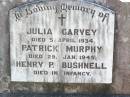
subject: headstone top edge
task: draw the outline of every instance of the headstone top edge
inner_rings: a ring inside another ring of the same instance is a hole
[[[84,3],[92,5],[96,7],[99,7],[112,13],[112,14],[116,14],[114,13],[116,12],[108,7],[106,7],[95,2],[91,2],[86,0],[64,0],[66,1],[60,0],[38,0],[38,1],[24,2],[26,3],[19,4],[15,6],[10,9],[9,8],[9,13],[12,11],[17,10],[15,9],[26,7],[24,6],[29,6],[30,4],[30,6],[37,3],[41,3],[52,2],[63,3],[75,1],[73,2],[80,2],[81,4]]]

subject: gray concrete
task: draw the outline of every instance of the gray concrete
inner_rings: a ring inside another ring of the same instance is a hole
[[[126,94],[130,93],[130,46],[130,3],[122,3],[118,0],[93,0],[93,2],[95,2],[104,6],[106,6],[116,11],[116,21],[115,26],[116,24],[115,31],[115,41],[114,56],[114,60],[113,79],[113,83],[109,85],[101,84],[60,84],[36,83],[25,83],[11,82],[10,79],[10,60],[9,55],[10,57],[9,37],[10,33],[9,32],[8,10],[11,8],[20,4],[27,1],[27,0],[0,0],[0,92],[7,92],[14,91],[12,92],[21,91],[40,92],[44,93],[45,92],[59,92],[74,93],[76,92],[81,93],[83,92],[88,93],[86,92],[93,93],[117,93],[122,94],[120,93]]]

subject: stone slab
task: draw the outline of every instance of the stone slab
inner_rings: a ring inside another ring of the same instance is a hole
[[[37,1],[30,3],[24,4],[10,10],[10,40],[11,76],[11,81],[30,82],[49,82],[58,83],[56,82],[65,83],[112,83],[112,75],[113,59],[114,37],[114,29],[115,15],[114,11],[99,5],[92,3],[84,1]]]

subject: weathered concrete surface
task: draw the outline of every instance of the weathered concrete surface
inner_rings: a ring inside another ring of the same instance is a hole
[[[111,93],[126,94],[130,94],[130,47],[130,3],[122,3],[118,0],[89,0],[110,8],[114,10],[115,10],[116,14],[115,29],[115,39],[114,58],[114,62],[113,79],[113,83],[109,85],[101,84],[58,84],[38,83],[25,83],[11,82],[10,79],[10,65],[9,50],[10,52],[9,43],[9,34],[10,36],[9,30],[8,11],[10,9],[15,6],[17,6],[22,3],[28,1],[26,0],[0,0],[0,92],[15,92],[22,91],[29,92],[43,92],[41,93],[48,92],[59,92],[74,93],[76,92],[81,93],[85,92],[86,93]],[[30,1],[32,0],[27,0]]]

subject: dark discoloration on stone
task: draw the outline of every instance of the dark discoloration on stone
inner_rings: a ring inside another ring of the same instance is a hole
[[[129,61],[130,55],[130,33],[130,26],[129,28],[130,22],[130,4],[124,3],[122,3],[118,0],[95,0],[96,3],[106,6],[116,11],[116,19],[115,38],[114,58],[113,81],[113,83],[109,85],[87,84],[58,84],[38,83],[23,83],[11,82],[10,79],[10,73],[9,46],[9,35],[8,10],[13,7],[19,4],[24,3],[22,2],[26,0],[5,0],[1,0],[0,3],[0,28],[0,92],[11,92],[9,91],[15,92],[19,91],[32,92],[64,92],[68,93],[72,92],[84,93],[82,92],[89,93],[117,93],[122,94],[120,93],[126,94],[130,93],[130,79],[129,74],[130,76],[130,59]]]

